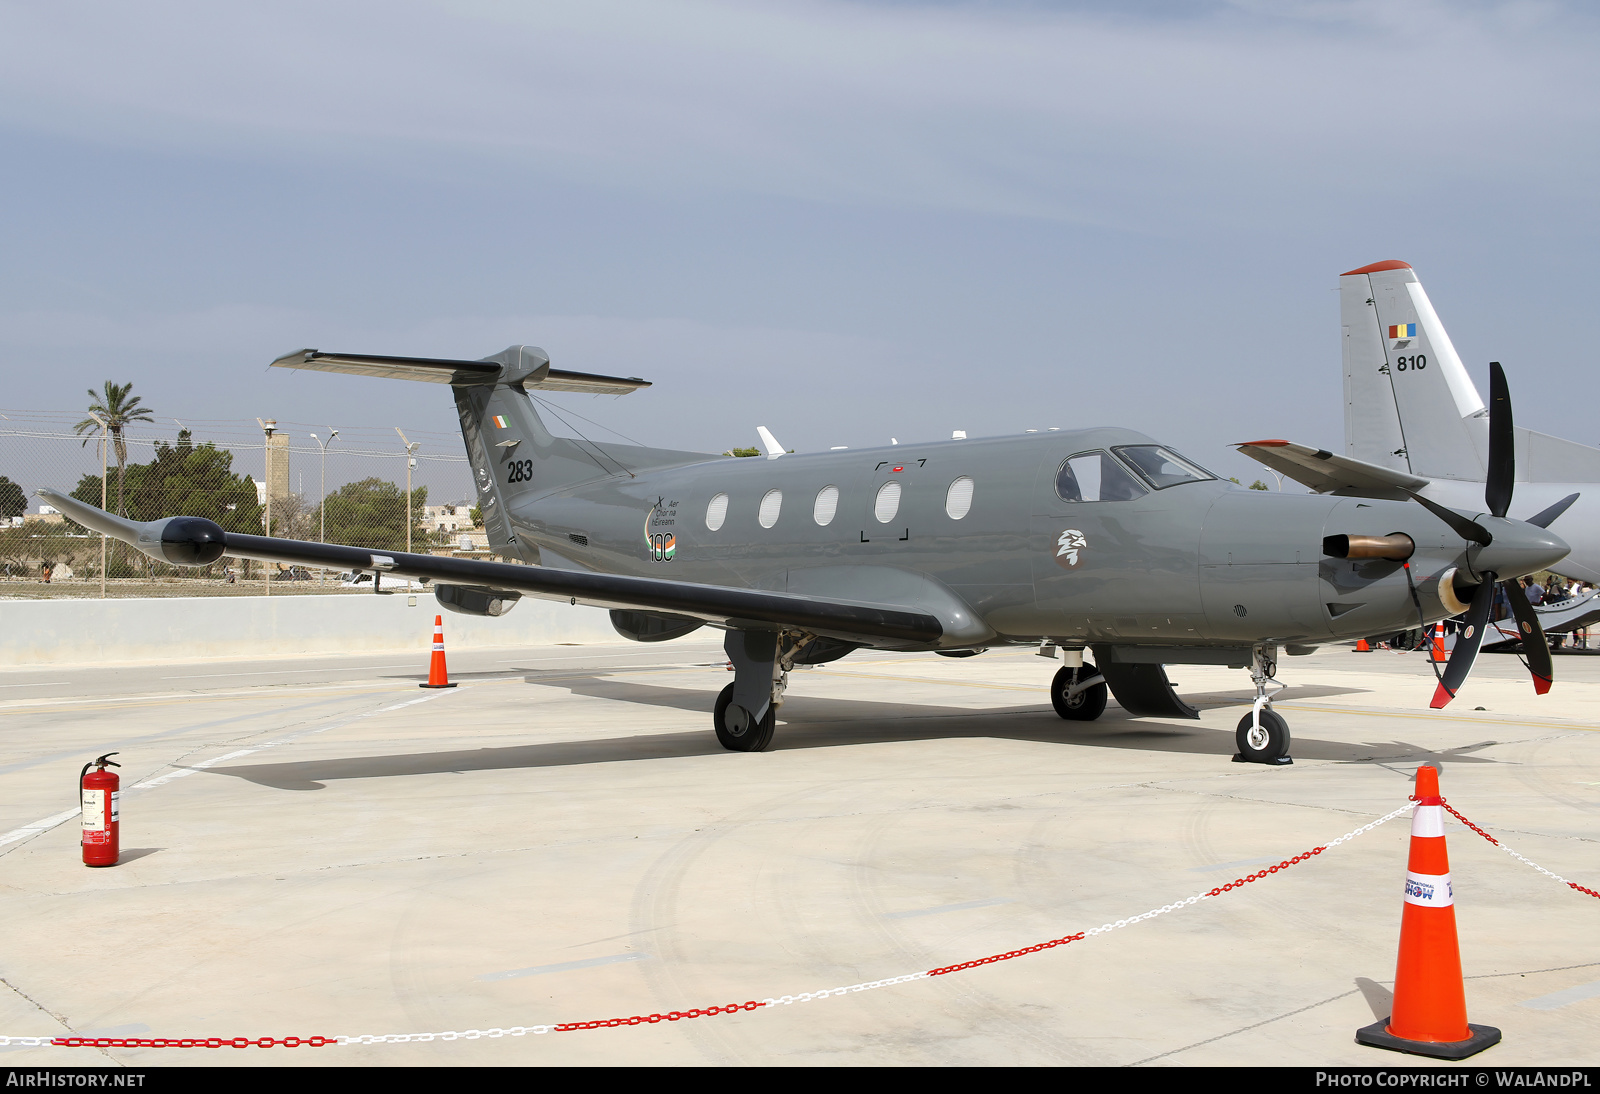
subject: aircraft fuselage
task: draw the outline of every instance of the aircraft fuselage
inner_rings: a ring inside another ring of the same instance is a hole
[[[603,478],[516,500],[509,510],[516,535],[546,555],[595,571],[855,599],[904,604],[925,581],[929,598],[945,590],[971,611],[969,626],[948,628],[940,647],[1054,640],[1113,645],[1307,645],[1416,627],[1419,616],[1400,561],[1325,558],[1324,536],[1408,533],[1417,545],[1411,564],[1424,619],[1430,622],[1454,614],[1439,595],[1439,579],[1454,568],[1466,584],[1467,545],[1431,513],[1412,503],[1245,490],[1217,478],[1152,489],[1128,500],[1068,501],[1056,491],[1057,472],[1075,454],[1158,443],[1134,431],[1106,428],[765,458],[720,459]],[[951,485],[970,479],[970,505],[963,513]],[[882,492],[898,483],[898,502],[890,505]],[[713,502],[726,497],[720,521]]]

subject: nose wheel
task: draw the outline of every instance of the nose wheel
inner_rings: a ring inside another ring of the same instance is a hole
[[[1283,689],[1283,685],[1275,680],[1276,664],[1276,647],[1258,646],[1252,652],[1251,675],[1257,691],[1252,710],[1241,719],[1236,728],[1236,742],[1238,749],[1233,761],[1280,766],[1294,763],[1288,754],[1291,742],[1291,735],[1286,721],[1270,707],[1269,686],[1275,692]]]
[[[1234,761],[1278,765],[1292,764],[1288,754],[1291,738],[1286,721],[1272,709],[1263,707],[1258,716],[1253,712],[1244,716],[1238,724],[1236,731],[1237,754]]]

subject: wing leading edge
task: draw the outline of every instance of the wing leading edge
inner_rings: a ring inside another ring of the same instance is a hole
[[[876,647],[927,647],[938,643],[946,628],[936,616],[892,606],[748,589],[366,549],[229,532],[202,518],[176,517],[145,523],[128,521],[53,490],[42,489],[38,492],[75,522],[130,544],[156,560],[183,565],[206,564],[222,556],[339,569],[374,571],[406,577],[511,590],[538,598],[612,609],[642,609],[688,616],[731,629],[754,630],[792,629]]]

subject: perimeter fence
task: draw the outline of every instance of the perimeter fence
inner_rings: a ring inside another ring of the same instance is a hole
[[[230,531],[339,543],[377,550],[425,552],[483,559],[492,557],[473,506],[470,475],[459,434],[376,426],[332,428],[309,423],[246,420],[138,422],[117,433],[73,432],[81,414],[0,410],[0,598],[252,595],[359,592],[336,572],[226,559],[199,569],[158,563],[114,540],[107,541],[54,511],[36,492],[46,486],[138,521],[179,514],[207,517]]]

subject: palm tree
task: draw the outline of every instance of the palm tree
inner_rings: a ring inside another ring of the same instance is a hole
[[[132,383],[118,385],[106,380],[103,395],[97,395],[91,388],[87,392],[92,401],[88,408],[89,413],[99,417],[110,434],[118,466],[117,514],[125,516],[124,484],[127,448],[123,433],[125,426],[136,421],[153,421],[152,411],[140,406],[140,397],[129,398]],[[77,423],[73,431],[79,435],[100,429],[100,423],[91,417]],[[90,438],[84,438],[84,447]]]

